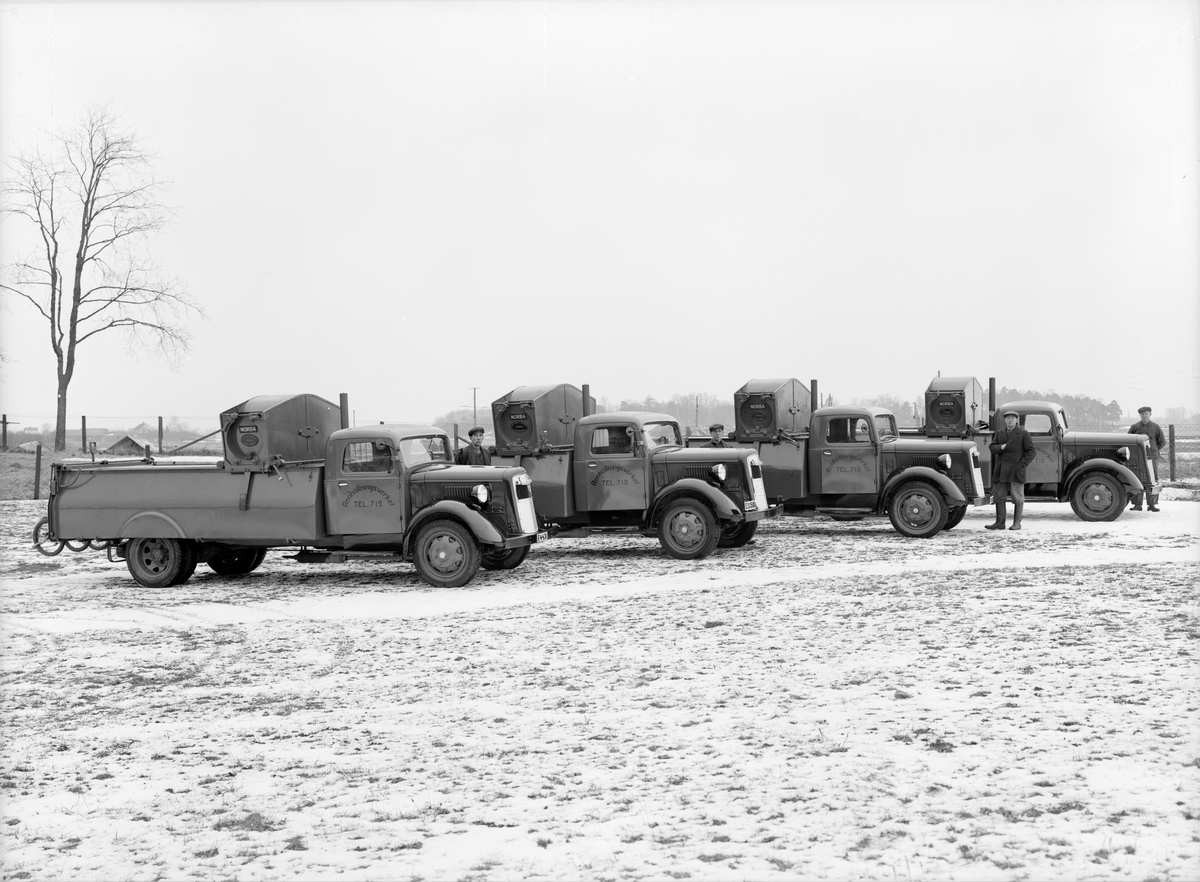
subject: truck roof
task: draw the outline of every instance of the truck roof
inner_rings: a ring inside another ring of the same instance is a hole
[[[438,426],[427,424],[400,424],[384,423],[386,424],[365,425],[341,429],[331,434],[330,439],[351,437],[360,438],[372,438],[382,435],[396,437],[408,437],[418,435],[439,435],[448,436],[447,432]]]
[[[874,416],[883,415],[894,416],[893,412],[885,408],[860,405],[833,405],[823,408],[819,408],[811,413],[813,417],[831,415],[842,415],[849,414]]]
[[[659,422],[666,421],[678,424],[679,420],[675,417],[665,413],[641,411],[619,411],[594,414],[583,417],[579,420],[580,425],[587,425],[615,420],[627,420],[641,423],[648,422]]]
[[[1020,400],[1005,403],[997,407],[997,412],[1001,413],[1006,409],[1012,409],[1020,411],[1039,410],[1064,410],[1063,405],[1054,402],[1035,400]]]

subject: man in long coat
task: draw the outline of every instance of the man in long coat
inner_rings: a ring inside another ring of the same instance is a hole
[[[1129,434],[1140,434],[1148,437],[1150,444],[1150,457],[1154,460],[1156,473],[1160,467],[1160,452],[1166,445],[1166,441],[1160,426],[1151,420],[1152,410],[1148,405],[1138,409],[1140,419],[1130,427]],[[1132,493],[1132,510],[1142,511],[1143,492]],[[1159,512],[1157,506],[1149,505],[1149,512]]]
[[[993,492],[996,509],[996,522],[984,526],[986,530],[1004,530],[1007,512],[1007,498],[1011,495],[1014,502],[1014,518],[1009,530],[1020,530],[1025,499],[1024,488],[1027,467],[1036,456],[1036,448],[1028,432],[1018,425],[1019,415],[1014,411],[1006,411],[1004,415],[1004,426],[995,435],[989,447],[992,457]]]

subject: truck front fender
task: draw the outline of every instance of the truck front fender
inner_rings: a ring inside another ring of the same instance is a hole
[[[163,513],[151,511],[138,513],[125,521],[120,530],[119,538],[159,538],[186,539],[187,535],[180,525],[173,519]]]
[[[1140,479],[1126,466],[1121,463],[1111,460],[1102,458],[1092,458],[1072,465],[1062,491],[1062,498],[1069,498],[1080,476],[1091,470],[1100,470],[1115,474],[1125,485],[1128,491],[1136,493],[1144,492],[1144,487]]]
[[[719,520],[732,520],[739,523],[744,517],[744,513],[728,496],[704,481],[694,478],[683,478],[673,483],[657,496],[649,513],[647,523],[654,524],[663,507],[681,496],[699,497],[705,500],[713,509]]]
[[[885,508],[892,493],[901,483],[911,480],[919,480],[931,483],[938,487],[950,503],[966,505],[967,499],[961,490],[947,476],[932,468],[925,466],[913,466],[890,476],[887,480],[880,496],[881,505]]]
[[[450,500],[442,500],[422,509],[411,522],[404,541],[404,554],[410,553],[412,543],[422,527],[430,521],[442,517],[448,518],[461,522],[470,529],[480,543],[486,545],[504,544],[504,538],[491,522],[478,511],[461,502]]]

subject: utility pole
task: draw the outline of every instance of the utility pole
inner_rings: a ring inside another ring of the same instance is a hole
[[[479,426],[477,415],[477,393],[478,387],[471,387],[473,394],[473,426]]]

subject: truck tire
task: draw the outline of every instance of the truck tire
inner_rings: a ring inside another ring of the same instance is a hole
[[[937,534],[946,524],[949,508],[941,492],[931,485],[921,481],[910,481],[900,486],[888,503],[888,513],[894,529],[902,535],[912,538],[929,538]]]
[[[482,555],[482,567],[487,570],[509,570],[517,568],[526,558],[531,547],[529,544],[518,548],[505,550],[500,552],[486,553]]]
[[[129,541],[125,553],[127,568],[134,579],[141,585],[151,588],[165,587],[179,583],[179,577],[186,572],[189,560],[194,571],[196,556],[195,543],[189,543],[185,546],[180,540],[160,538],[138,538]]]
[[[179,572],[169,584],[173,586],[185,583],[194,573],[199,563],[199,548],[196,542],[188,540],[178,540],[183,554],[183,560]]]
[[[218,549],[207,562],[208,567],[220,576],[231,576],[248,574],[257,568],[265,559],[267,548],[241,547],[231,546]]]
[[[758,525],[758,521],[745,521],[722,529],[718,543],[719,548],[737,548],[745,546],[754,536]]]
[[[1072,490],[1070,500],[1072,509],[1081,520],[1093,522],[1116,520],[1123,513],[1127,500],[1127,492],[1123,484],[1112,476],[1103,472],[1093,471],[1081,477]]]
[[[716,548],[721,536],[716,519],[706,505],[691,499],[680,499],[668,504],[659,522],[658,534],[661,546],[671,557],[682,560],[697,560],[706,557]]]
[[[950,510],[945,524],[942,530],[949,530],[960,524],[965,517],[967,510],[967,506],[953,506]]]
[[[454,521],[446,519],[438,519],[422,528],[415,543],[413,558],[418,572],[426,582],[436,587],[459,587],[469,582],[476,574],[480,566],[481,552],[477,541],[469,529]]]

